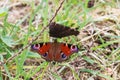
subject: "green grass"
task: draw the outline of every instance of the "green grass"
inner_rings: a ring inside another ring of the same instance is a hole
[[[119,67],[120,55],[119,57],[120,50],[120,46],[119,48],[120,42],[120,34],[118,34],[116,32],[120,33],[120,26],[119,22],[115,21],[114,26],[113,32],[116,33],[116,34],[112,35],[109,35],[109,36],[105,34],[109,40],[104,39],[104,37],[102,33],[104,34],[104,32],[101,32],[91,38],[86,38],[87,37],[92,36],[90,35],[82,37],[87,39],[86,40],[86,44],[83,44],[80,39],[79,36],[83,36],[80,34],[77,38],[76,36],[72,36],[61,39],[58,39],[58,41],[76,44],[80,47],[80,51],[76,54],[71,56],[69,60],[66,61],[61,63],[57,63],[54,65],[51,63],[44,60],[37,54],[33,52],[31,52],[29,48],[28,48],[24,50],[10,62],[1,67],[0,76],[0,80],[7,80],[8,77],[11,80],[19,80],[24,77],[24,80],[30,80],[28,79],[32,78],[35,80],[51,79],[58,80],[63,80],[64,76],[66,78],[64,79],[72,77],[75,80],[80,80],[85,77],[84,74],[87,73],[87,79],[104,78],[108,80],[114,80],[118,77],[120,80],[118,69],[119,71]],[[45,28],[54,14],[56,9],[58,8],[60,3],[59,0],[42,0],[41,3],[36,4],[34,1],[28,2],[23,2],[23,3],[28,5],[30,9],[28,13],[24,14],[24,17],[23,17],[19,19],[15,21],[17,22],[9,22],[9,12],[12,12],[9,7],[10,5],[8,4],[0,9],[0,61],[5,61],[9,58],[14,55],[23,47],[27,46],[32,38],[32,39],[36,37],[41,31],[44,26]],[[97,9],[106,13],[107,13],[106,8],[107,7],[115,8],[118,7],[118,3],[113,0],[109,2],[101,3],[103,2],[97,2],[93,8],[87,8],[87,0],[84,2],[81,0],[66,0],[54,20],[56,22],[64,25],[69,26],[72,28],[76,28],[80,31],[84,28],[89,24],[92,23],[96,29],[98,28],[97,22],[101,22],[101,24],[106,20],[99,21],[95,21],[90,14],[92,12]],[[32,43],[41,42],[49,42],[50,38],[48,33],[49,29],[46,29],[42,34],[37,41],[36,41]],[[91,42],[95,40],[101,42],[97,46],[93,46],[89,48],[86,48],[87,44],[87,42]],[[110,71],[104,71],[109,68],[112,69],[116,70],[114,71],[119,75],[111,77],[111,75],[107,74],[108,75],[104,74]],[[31,61],[26,65],[25,63],[27,59],[31,59],[28,61]],[[107,25],[101,25],[101,28],[105,28],[103,27]],[[23,25],[24,22],[27,22],[27,25]],[[11,18],[11,19],[15,17],[16,19],[16,16],[12,17]],[[110,52],[106,51],[110,49]],[[30,62],[34,60],[34,63]],[[109,27],[113,26],[114,25],[110,25]],[[108,32],[106,31],[105,31],[106,34]],[[35,64],[39,63],[39,65]],[[88,30],[88,28],[85,29]],[[96,31],[97,34],[97,30],[94,31]],[[117,65],[117,67],[114,66]],[[18,11],[19,13],[19,8]],[[35,22],[37,23],[32,23]],[[40,60],[42,61],[37,61]]]

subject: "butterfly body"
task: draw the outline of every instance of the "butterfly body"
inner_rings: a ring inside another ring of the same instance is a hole
[[[69,58],[69,56],[76,52],[78,52],[78,47],[75,45],[68,44],[64,43],[52,42],[47,42],[49,43],[44,43],[34,44],[31,46],[31,50],[36,52],[42,56],[45,60],[50,61],[56,61],[60,62],[65,60]]]

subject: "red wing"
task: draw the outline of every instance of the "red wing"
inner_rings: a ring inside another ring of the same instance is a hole
[[[65,44],[61,44],[61,50],[66,56],[70,56],[72,53],[69,47]]]
[[[61,49],[63,53],[67,56],[69,56],[73,53],[78,52],[78,47],[76,45],[66,44],[62,43],[64,44],[61,44]]]
[[[49,50],[50,49],[50,45],[52,44],[49,43],[41,43],[37,44],[33,44],[31,47],[31,50],[35,51],[36,52],[37,52],[42,55],[43,54]]]

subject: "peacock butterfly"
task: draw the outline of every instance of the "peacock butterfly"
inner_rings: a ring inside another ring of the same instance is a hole
[[[51,37],[60,38],[68,36],[73,35],[77,36],[79,33],[80,32],[76,30],[78,29],[72,29],[69,27],[59,24],[58,24],[54,22],[52,22],[49,27],[49,34]]]
[[[78,52],[78,47],[75,45],[63,43],[55,42],[49,42],[45,43],[34,44],[31,46],[31,50],[38,53],[39,54],[46,60],[49,61],[56,61],[60,62],[65,60],[69,58],[69,56],[76,52]]]
[[[31,45],[31,50],[36,52],[42,56],[45,60],[50,61],[56,61],[60,62],[65,60],[69,58],[70,56],[71,55],[76,52],[78,52],[78,47],[75,45],[63,43],[56,42],[58,41],[55,39],[57,41],[51,42],[50,42],[35,44]],[[54,22],[50,24],[49,29],[50,29],[49,34],[51,37],[60,38],[68,36],[73,35],[77,36],[79,33],[80,32],[74,29],[72,29],[68,27],[64,26],[60,24],[58,24]]]

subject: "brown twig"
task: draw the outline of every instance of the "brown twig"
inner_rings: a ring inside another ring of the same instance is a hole
[[[39,38],[40,35],[41,37],[41,34],[45,31],[43,30],[47,29],[56,16],[58,12],[62,6],[62,4],[63,4],[65,0],[63,0],[60,4],[60,5],[56,11],[54,15],[50,20],[47,26],[42,29],[38,36],[36,36],[36,38],[35,38],[26,46],[20,49],[18,53],[17,53],[11,57],[6,61],[4,62],[0,62],[0,66],[1,65],[5,64],[9,62],[13,59],[20,54],[21,54],[21,52],[27,48],[35,41]]]

